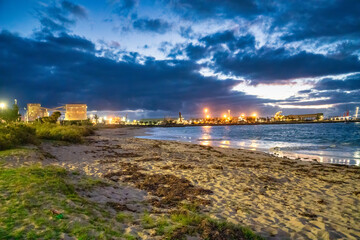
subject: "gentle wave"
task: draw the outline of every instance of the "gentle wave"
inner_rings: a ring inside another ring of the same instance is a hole
[[[319,161],[326,162],[356,165],[360,165],[360,124],[352,123],[348,124],[340,123],[333,123],[329,124],[297,124],[275,125],[252,125],[230,126],[199,126],[179,128],[151,128],[145,138],[164,140],[171,140],[189,142],[213,146],[241,148],[271,152],[275,149],[283,153],[287,153],[299,156],[308,155],[315,158],[319,158]]]

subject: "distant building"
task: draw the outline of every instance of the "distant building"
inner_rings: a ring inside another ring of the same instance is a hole
[[[29,103],[31,104],[27,104],[26,121],[34,121],[39,118],[46,117],[50,116],[46,108],[42,108],[41,105],[42,104],[34,103]]]
[[[323,117],[324,119],[323,113],[318,113],[314,114],[310,114],[296,115],[291,115],[285,116],[286,121],[287,120],[304,121],[310,121],[319,120],[323,120]]]
[[[87,120],[87,105],[85,104],[66,104],[65,107],[66,112],[65,113],[65,120]]]

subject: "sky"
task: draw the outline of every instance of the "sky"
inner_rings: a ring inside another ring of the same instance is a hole
[[[176,116],[180,111],[185,118],[202,116],[205,106],[213,116],[220,115],[230,109],[233,115],[257,113],[262,116],[272,116],[279,110],[286,114],[323,112],[327,116],[343,115],[348,109],[353,114],[360,103],[360,0],[313,0],[303,1],[275,0],[106,0],[59,0],[55,1],[23,0],[0,0],[0,100],[10,103],[16,98],[22,110],[29,103],[40,103],[46,107],[55,107],[70,103],[87,103],[89,111],[110,114],[128,114],[134,118]]]

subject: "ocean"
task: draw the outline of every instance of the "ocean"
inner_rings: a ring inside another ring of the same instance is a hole
[[[279,156],[285,156],[294,159],[313,161],[360,166],[360,123],[316,123],[312,124],[294,124],[250,125],[214,126],[169,127],[167,128],[161,127],[149,128],[147,131],[147,136],[141,136],[141,138],[164,140],[169,140],[194,143],[198,144],[228,148],[237,148],[262,151],[270,153]]]

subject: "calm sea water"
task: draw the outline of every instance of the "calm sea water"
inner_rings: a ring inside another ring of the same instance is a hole
[[[360,123],[320,123],[317,124],[256,125],[226,126],[218,126],[159,128],[149,128],[147,132],[148,136],[141,136],[145,138],[163,140],[171,140],[195,143],[205,145],[224,147],[239,148],[264,151],[281,156],[286,156],[294,159],[298,158],[311,161],[315,159],[320,162],[325,162],[341,164],[356,165],[360,166]]]

